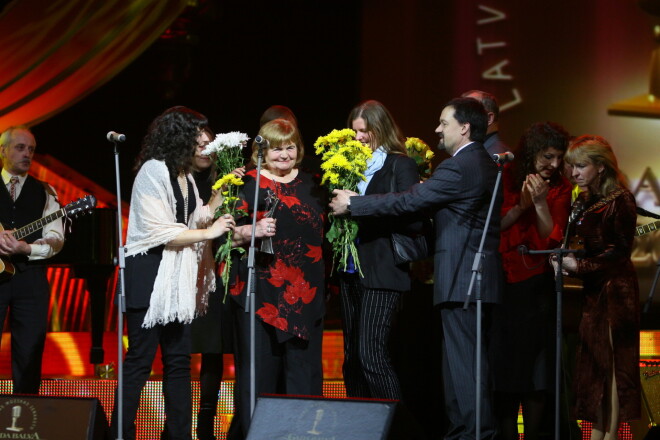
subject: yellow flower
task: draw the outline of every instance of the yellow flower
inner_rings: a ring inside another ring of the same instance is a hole
[[[428,161],[429,160],[433,159],[434,155],[433,151],[431,151],[430,149],[426,151],[425,157]]]
[[[231,197],[227,197],[222,201],[223,205],[231,205],[234,203],[239,201],[239,198],[234,196],[229,196]]]
[[[239,186],[244,184],[242,180],[239,177],[232,173],[229,173],[217,180],[215,184],[213,185],[212,189],[217,190],[229,185]]]
[[[332,164],[334,167],[341,168],[345,169],[350,171],[352,167],[351,168],[351,164],[344,155],[338,155],[340,154],[333,156],[328,162]]]

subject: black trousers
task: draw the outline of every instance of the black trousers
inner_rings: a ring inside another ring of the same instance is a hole
[[[371,398],[401,400],[402,396],[400,383],[392,363],[389,351],[389,341],[394,319],[400,304],[401,292],[393,290],[364,288],[357,275],[343,275],[341,279],[340,299],[344,342],[344,354],[343,375],[348,397]]]
[[[310,339],[306,341],[296,337],[292,337],[284,342],[278,342],[275,328],[256,318],[255,339],[255,381],[256,395],[283,393],[294,395],[322,395],[323,381],[322,354],[323,320],[319,319],[315,326],[310,331]],[[238,440],[247,436],[251,418],[250,405],[250,315],[231,300],[235,331],[235,341],[234,352],[236,380],[234,394],[234,415],[227,439]]]
[[[471,303],[467,310],[463,310],[463,303],[443,303],[440,309],[443,335],[442,342],[442,370],[446,411],[450,426],[444,440],[471,440],[476,438],[476,405],[481,404],[481,439],[494,439],[496,435],[495,419],[493,413],[490,380],[487,358],[487,341],[485,337],[490,312],[489,307],[483,307],[482,326],[481,364],[479,384],[481,391],[481,402],[475,402],[477,381],[476,370],[476,340],[477,333],[476,328],[477,316],[475,303]]]
[[[30,266],[21,272],[17,272],[11,279],[0,284],[0,328],[3,328],[8,311],[10,322],[13,392],[23,394],[38,394],[41,382],[42,359],[46,336],[50,290],[46,275],[46,266]]]
[[[141,392],[149,377],[154,359],[159,345],[161,349],[163,368],[163,390],[165,409],[167,438],[173,440],[190,440],[192,436],[192,417],[190,357],[191,346],[190,325],[177,322],[152,327],[148,329],[141,328],[147,309],[135,310],[129,309],[125,314],[128,333],[129,346],[123,363],[123,407],[122,428],[124,440],[134,440],[136,436],[136,419]],[[117,410],[118,404],[116,395],[111,425],[114,438],[117,438]]]

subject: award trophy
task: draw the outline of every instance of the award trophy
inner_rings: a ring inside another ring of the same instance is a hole
[[[280,200],[277,197],[274,193],[269,190],[268,196],[266,200],[267,204],[267,213],[263,216],[266,218],[270,218],[274,217],[274,214]],[[272,243],[272,237],[263,237],[261,241],[260,251],[271,255],[274,254]]]

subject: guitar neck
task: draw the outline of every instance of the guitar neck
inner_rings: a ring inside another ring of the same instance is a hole
[[[13,232],[14,237],[19,240],[41,229],[46,225],[64,216],[65,214],[65,209],[61,209],[42,218],[20,228]]]
[[[651,232],[660,229],[660,221],[656,221],[651,223],[640,226],[637,226],[635,230],[635,234],[636,236],[640,236]]]

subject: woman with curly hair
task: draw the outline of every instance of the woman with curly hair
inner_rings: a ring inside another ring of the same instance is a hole
[[[576,398],[573,417],[593,422],[591,440],[616,440],[619,422],[638,419],[641,412],[641,391],[639,371],[639,292],[638,281],[631,258],[637,216],[635,197],[628,189],[610,144],[600,136],[584,135],[575,139],[566,155],[566,161],[571,167],[573,181],[582,189],[578,198],[583,204],[584,208],[569,232],[582,237],[586,256],[578,260],[573,254],[564,257],[562,267],[565,273],[582,279],[584,296],[579,331],[579,341],[573,386]]]
[[[517,157],[521,160],[507,165],[503,171],[503,192],[500,251],[506,278],[502,304],[494,309],[491,347],[495,411],[502,440],[518,439],[517,420],[520,404],[523,409],[525,439],[538,439],[549,394],[554,388],[554,332],[554,286],[552,269],[543,255],[520,255],[518,250],[521,245],[536,250],[558,247],[561,243],[570,208],[571,186],[562,173],[564,156],[568,144],[569,134],[558,124],[547,122],[534,124],[525,131],[519,143]]]
[[[208,293],[215,288],[214,266],[208,242],[235,228],[234,219],[228,215],[213,221],[213,215],[221,197],[212,197],[208,205],[203,205],[191,174],[193,152],[202,140],[207,121],[203,115],[184,107],[174,107],[167,110],[153,121],[144,139],[141,152],[136,164],[137,174],[132,191],[126,247],[125,284],[126,309],[125,313],[129,345],[124,361],[122,402],[116,402],[112,418],[113,436],[118,437],[117,408],[122,403],[122,439],[136,439],[135,421],[141,392],[149,376],[157,348],[161,348],[163,367],[163,388],[166,418],[165,430],[167,439],[191,440],[191,421],[190,322],[205,306]]]

